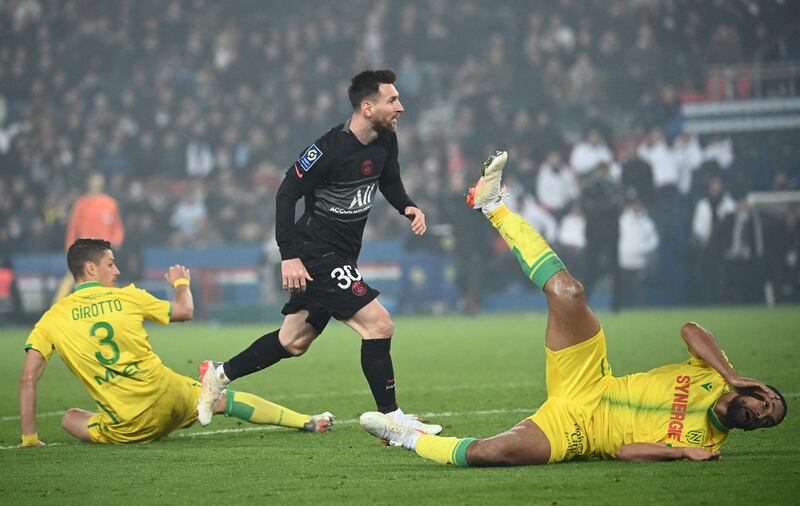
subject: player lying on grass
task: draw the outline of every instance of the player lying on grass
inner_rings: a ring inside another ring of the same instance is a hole
[[[97,239],[77,239],[67,252],[67,264],[77,283],[74,292],[51,307],[41,318],[29,336],[25,346],[26,356],[20,383],[20,408],[22,431],[22,446],[44,446],[38,437],[35,421],[37,383],[54,351],[58,352],[65,364],[87,389],[97,405],[99,411],[94,413],[75,408],[67,410],[61,425],[69,434],[83,441],[97,443],[130,443],[151,441],[193,424],[197,417],[197,403],[201,389],[199,383],[166,367],[152,349],[143,325],[145,319],[164,324],[175,321],[187,321],[193,317],[193,300],[190,288],[190,270],[180,265],[170,267],[164,278],[176,290],[173,302],[161,300],[132,285],[115,288],[119,274],[109,242]],[[313,432],[327,431],[335,418],[329,413],[311,416],[298,413],[248,393],[228,390],[214,406],[214,413],[223,413],[252,423],[278,425]]]
[[[505,240],[517,258],[524,272],[546,295],[549,309],[545,340],[547,400],[534,414],[506,432],[484,439],[445,437],[427,435],[399,426],[380,413],[368,412],[361,416],[360,423],[368,432],[396,446],[402,446],[429,460],[461,466],[504,466],[542,464],[595,457],[637,461],[686,459],[697,460],[715,460],[731,428],[750,430],[775,426],[786,416],[787,403],[776,389],[757,380],[741,377],[730,364],[710,333],[695,323],[686,323],[680,331],[691,355],[688,361],[622,377],[614,377],[607,359],[605,336],[598,320],[587,304],[581,284],[566,271],[561,261],[545,240],[518,215],[511,212],[502,202],[501,174],[508,155],[499,151],[485,163],[484,174],[468,195],[468,205],[483,212]]]

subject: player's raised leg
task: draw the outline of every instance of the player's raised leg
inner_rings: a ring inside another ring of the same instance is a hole
[[[447,437],[426,434],[398,424],[386,415],[378,412],[367,412],[360,417],[360,424],[369,433],[393,446],[398,446],[413,451],[423,458],[442,464],[452,464],[460,467],[495,466],[512,466],[546,464],[550,458],[550,443],[542,430],[532,420],[524,420],[510,430],[489,438],[482,439]]]
[[[369,385],[379,411],[386,414],[394,421],[402,426],[429,434],[438,434],[443,430],[440,425],[423,423],[414,415],[404,413],[398,406],[396,400],[394,372],[390,351],[394,327],[388,312],[376,298],[359,310],[349,319],[343,321],[362,337],[361,358],[362,370]]]
[[[545,239],[520,216],[512,212],[503,202],[502,174],[507,158],[506,152],[497,152],[484,162],[483,175],[469,191],[466,203],[474,209],[480,209],[487,217],[509,246],[527,277],[543,290],[547,297],[549,310],[546,337],[546,347],[553,351],[558,351],[591,338],[600,331],[599,321],[588,306],[582,286],[574,277],[567,272],[564,265]]]

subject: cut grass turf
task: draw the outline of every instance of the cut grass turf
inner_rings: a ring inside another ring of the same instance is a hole
[[[287,429],[256,427],[218,416],[207,429],[196,426],[155,443],[122,447],[98,447],[76,442],[60,429],[60,413],[71,406],[92,410],[93,402],[59,359],[53,359],[38,386],[38,429],[49,448],[0,450],[0,496],[3,504],[239,504],[246,503],[299,504],[320,503],[495,504],[796,504],[800,489],[800,460],[797,455],[800,424],[794,405],[800,397],[800,309],[795,307],[772,310],[755,308],[660,310],[600,315],[608,338],[609,358],[617,376],[683,360],[687,355],[678,330],[684,321],[697,321],[712,330],[741,374],[765,380],[781,389],[791,405],[786,421],[776,429],[732,433],[719,462],[702,463],[682,462],[643,464],[597,461],[508,469],[462,469],[434,464],[401,449],[384,447],[356,425],[360,412],[375,409],[360,368],[359,340],[342,324],[332,324],[305,357],[290,360],[235,382],[236,389],[253,392],[299,411],[314,413],[331,410],[340,421],[329,434],[309,434]],[[456,317],[397,317],[393,353],[400,406],[444,425],[446,435],[488,436],[506,429],[533,412],[545,398],[543,338],[546,316],[542,313]],[[153,347],[170,368],[194,377],[197,363],[206,358],[227,359],[269,328],[249,326],[214,327],[200,324],[149,326]],[[0,374],[0,446],[19,444],[17,387],[28,328],[0,329],[0,356],[7,358]]]

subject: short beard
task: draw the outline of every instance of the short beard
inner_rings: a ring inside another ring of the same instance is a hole
[[[373,129],[380,134],[385,133],[391,133],[395,131],[397,127],[392,124],[391,118],[386,124],[378,123],[373,124]]]
[[[756,420],[751,420],[748,424],[745,412],[745,401],[744,396],[738,395],[729,403],[725,417],[722,421],[724,425],[730,428],[738,428],[746,430],[751,430],[755,428],[753,425]]]

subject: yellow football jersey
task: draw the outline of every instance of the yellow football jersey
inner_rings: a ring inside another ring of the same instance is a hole
[[[56,350],[67,366],[80,380],[101,409],[107,413],[113,421],[130,420],[152,405],[157,399],[168,376],[160,359],[153,351],[143,324],[144,319],[164,324],[168,324],[172,305],[131,284],[122,288],[104,287],[98,282],[87,282],[77,285],[74,292],[51,307],[37,323],[27,340],[25,348],[38,350],[47,361]]]
[[[727,437],[728,430],[719,420],[713,410],[715,403],[723,393],[731,390],[720,374],[700,358],[693,357],[682,363],[663,366],[650,371],[611,379],[595,416],[595,446],[597,455],[608,458],[614,457],[619,447],[634,442],[663,442],[671,446],[686,446],[703,447],[711,451],[718,451]]]

